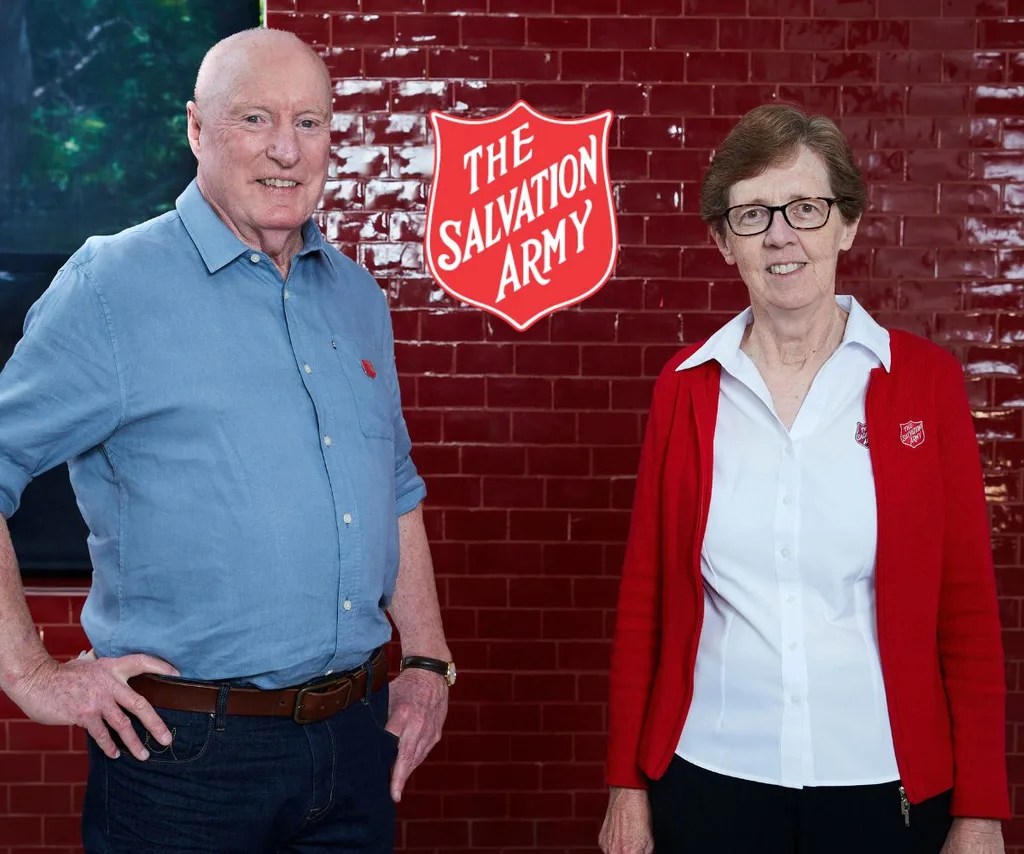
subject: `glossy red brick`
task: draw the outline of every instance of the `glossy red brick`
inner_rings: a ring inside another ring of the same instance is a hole
[[[719,49],[726,50],[759,49],[763,50],[782,49],[782,20],[778,18],[749,18],[747,19],[724,19],[719,22]]]
[[[490,0],[489,9],[492,13],[509,14],[551,14],[553,5],[552,0]]]
[[[684,0],[684,16],[708,16],[712,17],[742,15],[747,14],[746,0]]]
[[[1007,3],[1019,3],[1021,0],[942,0],[942,15],[953,17],[966,17],[970,16],[983,17],[1003,17],[1010,13]]]
[[[532,444],[572,444],[577,441],[576,428],[576,415],[572,413],[534,411],[536,412],[513,412],[513,441],[517,443]]]
[[[331,44],[331,16],[320,14],[282,14],[268,10],[266,17],[266,24],[269,29],[286,29],[298,35],[303,41],[316,46],[325,46]]]
[[[675,16],[682,14],[683,6],[683,0],[631,0],[631,2],[619,4],[623,7],[620,10],[623,16],[630,15]]]
[[[1005,79],[1007,64],[1005,54],[996,52],[968,52],[950,53],[946,52],[943,58],[943,78],[951,82],[977,82],[1000,83]],[[975,89],[975,112],[987,112],[978,105],[978,93]]]
[[[666,17],[654,20],[654,47],[660,50],[699,49],[712,49],[717,47],[717,23],[712,19]]]
[[[649,245],[671,245],[676,244],[691,245],[702,245],[710,242],[707,225],[695,214],[666,214],[645,217],[645,242]]]
[[[608,409],[610,401],[610,386],[606,380],[575,378],[561,378],[554,381],[554,410],[603,410]]]
[[[977,111],[993,115],[1019,116],[1024,115],[1024,86],[1013,86],[979,85],[974,90],[974,96]]]
[[[683,122],[677,118],[648,116],[629,116],[619,120],[620,144],[624,147],[665,148],[678,148],[684,143],[684,129]],[[632,185],[640,187],[644,185]]]
[[[554,115],[579,116],[584,110],[584,85],[577,83],[526,83],[521,86],[522,97],[533,107],[539,111]]]
[[[489,406],[500,407],[534,409],[551,407],[552,383],[550,379],[535,377],[487,377],[487,398]]]
[[[902,52],[884,52],[880,54],[879,71],[881,78],[891,83],[940,83],[943,73],[942,54],[935,52]]]
[[[526,19],[522,17],[502,15],[501,16],[467,15],[461,19],[463,45],[476,47],[493,46],[521,47],[526,45]]]
[[[369,15],[333,15],[332,20],[334,30],[337,34],[336,42],[341,46],[385,45],[394,43],[395,39],[396,17],[392,15]]]
[[[847,39],[847,46],[849,50],[858,50],[896,48],[908,48],[910,44],[910,23],[906,21],[878,20],[854,20],[849,23]]]
[[[559,845],[564,847],[555,850],[562,851],[585,851],[587,843],[593,839],[595,829],[600,827],[601,822],[591,818],[568,821],[548,821],[542,820],[537,822],[537,840],[540,845],[551,846]]]
[[[450,48],[434,48],[427,53],[430,76],[447,78],[456,77],[487,77],[490,73],[490,52],[480,49]],[[454,102],[456,109],[460,107],[459,99],[455,97]]]
[[[451,104],[451,87],[446,81],[403,80],[391,83],[391,101],[395,110],[401,112],[425,112],[431,110],[446,110]]]
[[[619,0],[554,0],[554,14],[604,15],[615,14],[619,13]],[[624,10],[624,15],[629,13]]]
[[[593,83],[585,86],[585,94],[586,112],[592,113],[607,109],[614,111],[617,115],[628,114],[640,114],[645,112],[647,100],[645,86],[641,83],[619,84],[609,84]]]
[[[589,22],[589,47],[593,49],[642,49],[651,48],[657,23],[648,18],[627,18],[618,16],[606,18],[592,18]],[[546,19],[537,19],[543,23]]]
[[[453,17],[408,14],[395,16],[395,40],[397,44],[403,44],[421,46],[444,45],[456,45],[460,43],[459,19]]]
[[[958,19],[947,17],[940,19],[919,19],[911,22],[911,35],[910,48],[920,50],[939,50],[944,51],[969,50],[975,47],[976,36],[975,31],[976,24],[973,18]]]
[[[757,81],[776,81],[782,83],[791,83],[812,82],[814,67],[814,58],[811,52],[767,51],[757,51],[750,54],[750,67],[751,79]]]
[[[815,81],[827,83],[846,82],[873,82],[878,74],[877,61],[877,54],[871,53],[820,53],[815,55]]]
[[[785,21],[783,33],[783,48],[788,51],[803,50],[842,50],[845,46],[846,26],[844,22],[826,20],[817,18],[808,20],[796,19],[789,19]]]
[[[1012,50],[1019,49],[1024,42],[1024,21],[1020,17],[1015,19],[987,20],[979,22],[980,31],[978,41],[978,46],[983,49],[1005,49]]]
[[[684,82],[686,78],[686,51],[658,50],[660,51],[627,51],[623,53],[622,72],[622,79],[629,81],[640,81],[652,83],[665,82]]]
[[[540,50],[521,50],[495,49],[492,53],[492,73],[495,78],[520,80],[555,79],[559,73],[559,58],[556,52]]]
[[[943,0],[888,0],[887,2],[879,4],[877,15],[881,18],[927,18],[938,17],[941,12],[941,7]]]
[[[748,54],[744,52],[714,52],[694,51],[687,54],[686,79],[690,82],[745,82],[749,76],[749,63]]]
[[[909,89],[909,94],[907,103],[908,113],[931,116],[951,115],[960,116],[966,113],[971,95],[971,88],[948,85],[935,86],[923,85],[911,85]]]
[[[819,86],[794,86],[780,85],[778,89],[778,99],[783,102],[796,104],[802,107],[805,111],[816,114],[836,115],[839,110],[841,87],[837,85]]]

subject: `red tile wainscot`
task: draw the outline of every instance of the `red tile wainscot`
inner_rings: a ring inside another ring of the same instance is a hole
[[[330,238],[371,267],[390,297],[405,401],[418,462],[431,490],[429,519],[446,626],[460,670],[445,739],[415,776],[399,810],[401,851],[592,853],[605,803],[601,776],[609,638],[641,429],[653,378],[677,347],[707,335],[744,304],[744,291],[709,243],[697,215],[700,174],[713,148],[743,111],[766,100],[789,100],[838,118],[870,183],[870,206],[854,251],[840,265],[840,289],[855,294],[883,323],[929,336],[961,357],[967,369],[993,513],[993,537],[1008,657],[1009,719],[1006,738],[1017,819],[1005,825],[1008,851],[1024,854],[1024,653],[1024,572],[1021,567],[1024,374],[1024,3],[1008,0],[268,0],[268,23],[306,36],[324,54],[336,78],[333,171],[320,216]],[[423,267],[420,247],[432,160],[426,112],[433,107],[468,116],[493,115],[521,97],[554,115],[616,110],[611,162],[623,244],[616,275],[598,294],[520,334],[491,316],[459,306],[432,284]],[[29,725],[0,698],[0,854],[76,851],[76,818],[84,779],[83,734]],[[33,587],[31,607],[53,653],[73,656],[86,643],[76,625],[82,590]]]

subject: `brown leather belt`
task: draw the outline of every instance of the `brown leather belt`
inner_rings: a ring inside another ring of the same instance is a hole
[[[367,697],[368,669],[372,669],[372,690],[377,690],[387,682],[388,671],[386,656],[381,648],[366,666],[298,688],[264,690],[252,688],[230,687],[227,700],[226,715],[290,717],[301,725],[323,720]],[[151,674],[142,674],[129,679],[128,685],[155,707],[212,714],[216,712],[220,685],[167,679]]]

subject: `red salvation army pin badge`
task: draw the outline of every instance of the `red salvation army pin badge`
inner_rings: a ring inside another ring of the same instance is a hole
[[[616,219],[608,166],[608,136],[614,114],[610,111],[573,119],[552,118],[521,101],[500,115],[484,119],[456,118],[434,110],[430,114],[435,146],[433,178],[429,197],[425,242],[426,264],[437,283],[454,298],[499,316],[521,332],[548,314],[586,299],[600,289],[614,269],[618,248]]]
[[[855,441],[863,447],[868,448],[869,446],[867,430],[866,424],[858,421],[857,424],[855,434]]]
[[[925,440],[925,434],[923,421],[911,421],[900,424],[900,441],[905,445],[911,448],[915,448],[921,445]]]
[[[376,376],[376,372],[373,365],[371,361],[364,359],[360,361],[364,372],[369,378],[374,379]]]

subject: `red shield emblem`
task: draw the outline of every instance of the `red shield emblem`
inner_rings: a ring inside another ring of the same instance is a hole
[[[905,445],[911,448],[915,448],[921,445],[925,440],[925,433],[922,421],[912,421],[900,424],[900,441]]]
[[[856,442],[865,448],[869,448],[866,423],[858,422],[856,427],[855,438]]]
[[[435,146],[434,169],[426,223],[425,250],[427,267],[437,283],[455,298],[497,315],[521,332],[553,311],[579,302],[595,293],[611,275],[617,257],[617,229],[608,168],[608,136],[613,114],[609,111],[577,119],[556,119],[538,112],[521,100],[506,112],[492,118],[471,120],[430,112]]]

